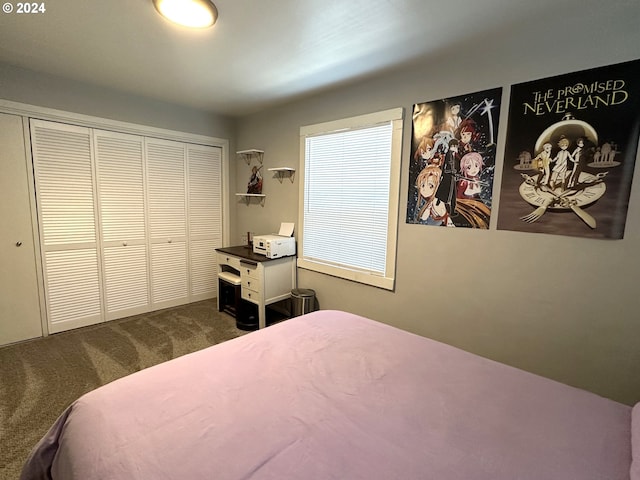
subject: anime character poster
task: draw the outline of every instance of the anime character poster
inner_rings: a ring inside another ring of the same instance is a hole
[[[633,61],[519,84],[512,86],[497,229],[600,238],[620,239],[623,235],[640,131],[640,61]]]
[[[413,110],[413,132],[409,176],[407,223],[438,226],[488,229],[491,213],[496,147],[502,88],[488,90],[431,102],[415,104]]]
[[[249,181],[247,185],[247,194],[262,194],[263,179],[260,171],[262,168],[262,164],[260,167],[254,166],[252,167],[251,174]]]

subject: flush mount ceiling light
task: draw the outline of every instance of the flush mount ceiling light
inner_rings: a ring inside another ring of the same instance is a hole
[[[212,26],[216,22],[218,15],[218,11],[214,4],[208,0],[152,0],[157,11],[172,22],[188,27],[195,28],[204,28]]]

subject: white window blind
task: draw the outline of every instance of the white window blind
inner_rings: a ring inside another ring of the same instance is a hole
[[[395,242],[397,227],[398,191],[402,118],[402,109],[388,111],[300,129],[303,141],[304,183],[302,217],[302,245],[299,266],[382,287],[392,289],[395,266]]]

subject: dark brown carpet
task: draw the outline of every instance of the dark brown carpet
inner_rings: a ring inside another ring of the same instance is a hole
[[[233,318],[217,311],[215,299],[158,311],[83,328],[0,348],[0,480],[14,480],[18,478],[23,463],[31,449],[67,406],[86,392],[131,373],[177,357],[236,337],[245,333],[237,329]]]

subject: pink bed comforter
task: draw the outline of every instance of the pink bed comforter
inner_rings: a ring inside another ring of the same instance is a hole
[[[631,407],[470,354],[449,346],[344,312],[321,310],[133,374],[86,394],[71,405],[34,450],[23,471],[22,480],[46,479],[71,480],[321,479],[550,480],[629,480],[631,461]]]

